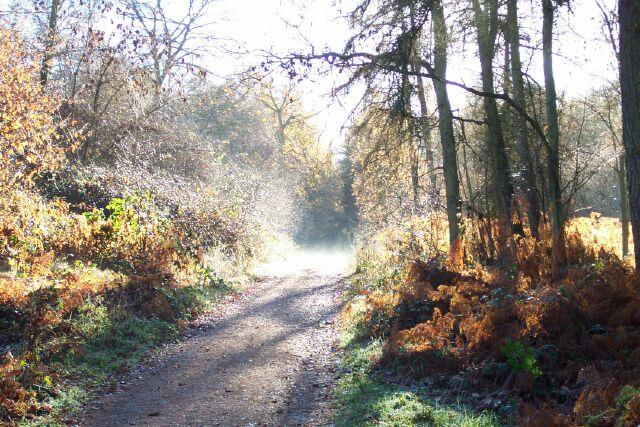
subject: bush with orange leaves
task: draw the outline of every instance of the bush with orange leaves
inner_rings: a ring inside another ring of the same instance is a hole
[[[0,360],[0,421],[8,421],[47,413],[50,408],[45,404],[66,377],[55,366],[55,361],[84,354],[86,342],[94,336],[80,327],[85,305],[100,301],[98,311],[104,310],[112,320],[126,312],[125,316],[164,322],[167,328],[182,324],[205,307],[199,295],[225,288],[215,275],[202,266],[202,260],[182,248],[180,234],[168,218],[159,211],[148,197],[136,195],[114,200],[108,205],[107,214],[97,210],[80,214],[72,213],[64,202],[47,201],[33,193],[13,192],[0,197],[0,256],[5,262],[0,277],[0,343],[5,353]]]
[[[56,119],[56,111],[59,105],[57,100],[43,93],[38,81],[36,60],[30,55],[30,51],[13,31],[0,28],[0,187],[3,191],[16,185],[28,185],[34,175],[48,169],[52,169],[64,159],[64,145],[68,146],[73,139],[73,132],[60,121]],[[60,137],[65,132],[65,139]]]
[[[386,338],[387,343],[380,363],[397,367],[399,375],[430,378],[442,388],[443,395],[475,405],[479,408],[500,411],[511,395],[519,400],[518,423],[524,425],[637,425],[640,396],[640,292],[634,286],[635,274],[631,265],[616,254],[620,240],[610,234],[616,231],[615,220],[594,217],[569,221],[567,228],[569,262],[560,279],[551,275],[549,232],[545,229],[542,239],[518,238],[516,260],[512,265],[482,266],[469,243],[465,243],[465,263],[453,262],[429,252],[408,252],[406,248],[424,247],[425,242],[391,241],[381,244],[378,236],[372,240],[389,254],[375,257],[365,250],[360,252],[360,277],[355,279],[356,288],[366,295],[359,319],[361,329]],[[370,328],[367,323],[379,316],[384,313],[386,329]],[[376,281],[375,273],[397,271]],[[394,235],[387,229],[382,236]]]

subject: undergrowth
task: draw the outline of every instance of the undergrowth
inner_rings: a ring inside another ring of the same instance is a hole
[[[479,240],[471,235],[451,253],[430,225],[433,219],[414,219],[405,225],[385,230],[367,240],[359,251],[357,272],[346,295],[348,300],[342,316],[343,329],[352,337],[345,344],[345,374],[337,394],[344,425],[356,425],[360,418],[371,424],[396,425],[447,425],[442,419],[419,420],[422,413],[435,414],[431,398],[438,396],[438,405],[462,405],[464,415],[493,413],[472,418],[458,418],[449,425],[490,421],[529,426],[600,425],[631,426],[640,423],[640,319],[637,308],[640,303],[633,266],[616,255],[615,222],[595,216],[570,221],[567,227],[568,263],[558,276],[552,273],[548,232],[539,240],[518,237],[516,258],[512,264],[489,264]]]
[[[185,176],[170,176],[154,167],[134,168],[119,154],[109,161],[111,172],[81,159],[76,149],[91,138],[94,146],[103,135],[86,129],[91,127],[75,114],[76,102],[65,102],[52,92],[44,90],[39,78],[41,58],[15,31],[0,28],[0,227],[0,424],[33,423],[53,425],[81,406],[94,387],[110,381],[116,373],[125,372],[159,344],[174,339],[193,317],[210,308],[220,295],[232,291],[228,283],[247,277],[252,265],[267,251],[267,221],[250,220],[248,204],[230,192],[224,193]]]
[[[176,339],[193,317],[211,308],[220,296],[234,290],[206,264],[205,258],[194,252],[168,217],[154,205],[150,195],[134,195],[112,200],[104,210],[98,208],[79,214],[72,213],[63,201],[49,202],[32,193],[5,194],[0,205],[0,238],[3,244],[0,258],[5,260],[5,271],[0,274],[0,346],[4,355],[0,363],[0,420],[12,424],[56,424],[76,411],[96,387],[103,386],[138,363],[159,344]]]
[[[53,328],[35,345],[17,342],[12,347],[17,356],[13,357],[10,351],[5,359],[2,382],[5,409],[10,409],[14,414],[4,413],[6,421],[26,425],[56,425],[76,413],[96,389],[104,387],[114,381],[116,375],[124,373],[139,363],[158,345],[178,339],[180,330],[191,317],[210,307],[224,294],[233,289],[222,282],[217,281],[206,285],[187,286],[167,293],[166,298],[174,307],[175,318],[162,319],[156,316],[144,315],[128,308],[123,304],[111,304],[102,295],[86,297],[64,321],[64,325]]]

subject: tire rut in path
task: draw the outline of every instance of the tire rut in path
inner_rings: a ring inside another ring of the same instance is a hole
[[[201,320],[194,336],[181,343],[169,346],[164,354],[136,373],[116,391],[99,399],[85,415],[81,425],[92,426],[142,425],[149,426],[287,426],[291,425],[318,426],[331,425],[331,388],[337,371],[335,318],[339,310],[340,275],[323,275],[310,270],[295,275],[267,279],[236,301],[220,306],[208,317]]]

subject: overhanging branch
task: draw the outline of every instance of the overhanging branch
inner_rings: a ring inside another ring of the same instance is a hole
[[[477,96],[485,97],[489,97],[502,100],[509,105],[529,123],[544,144],[548,150],[550,145],[542,128],[538,122],[533,118],[514,100],[506,94],[502,93],[493,93],[487,92],[467,86],[463,83],[446,79],[439,76],[431,72],[427,72],[404,69],[394,62],[395,55],[389,53],[377,54],[373,54],[364,52],[344,53],[330,51],[321,54],[301,55],[294,55],[284,58],[279,58],[281,64],[286,66],[285,64],[293,65],[296,61],[309,63],[315,60],[322,60],[328,62],[331,66],[340,65],[347,67],[361,67],[372,66],[390,72],[414,76],[419,76],[439,81],[447,85],[457,87]],[[422,60],[421,64],[424,68],[432,69],[431,65],[426,61]],[[365,60],[370,62],[361,62]]]

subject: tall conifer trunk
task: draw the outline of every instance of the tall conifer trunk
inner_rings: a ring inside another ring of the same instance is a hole
[[[452,247],[460,235],[461,206],[455,137],[453,125],[453,117],[446,84],[441,79],[446,79],[447,67],[447,53],[448,35],[441,0],[435,0],[432,4],[432,15],[434,27],[434,63],[432,73],[436,75],[439,79],[432,80],[437,100],[439,118],[438,122],[443,154],[443,166],[445,186],[447,215],[449,224],[449,240]]]
[[[533,164],[529,142],[526,119],[519,113],[517,116],[517,147],[524,187],[523,190],[528,203],[527,215],[532,236],[538,238],[539,234],[540,212],[541,209],[536,187],[535,172]],[[522,109],[526,108],[526,102],[524,86],[522,74],[520,54],[520,41],[518,15],[517,0],[507,0],[508,16],[508,29],[507,34],[511,51],[510,59],[511,65],[513,99]]]
[[[630,219],[634,241],[636,272],[640,267],[640,0],[619,0],[620,38],[620,79],[622,106],[623,140],[625,151],[630,213]],[[638,281],[640,286],[640,275],[638,275]]]
[[[548,153],[547,164],[552,235],[552,264],[555,271],[566,264],[567,258],[564,230],[564,210],[561,191],[560,176],[559,140],[560,136],[557,107],[557,99],[553,69],[553,40],[554,8],[552,0],[542,0],[543,10],[543,64],[545,81],[546,101]]]

